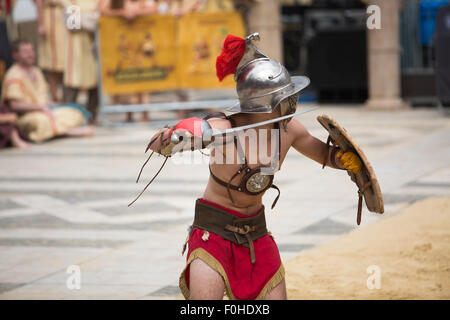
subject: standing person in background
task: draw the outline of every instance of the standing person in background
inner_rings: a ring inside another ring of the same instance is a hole
[[[11,25],[11,15],[12,7],[14,3],[12,0],[0,0],[0,83],[2,82],[7,69],[12,65],[13,61],[11,54],[11,52],[9,40],[9,36],[8,32]]]
[[[101,15],[121,17],[130,21],[141,16],[149,15],[157,13],[157,6],[154,0],[100,0],[99,9]],[[138,94],[126,95],[116,95],[112,97],[113,104],[129,103],[130,104],[148,104],[150,101],[150,93],[136,93]],[[149,121],[148,112],[142,112],[141,122],[145,122]],[[133,122],[133,117],[131,112],[127,112],[127,122]]]
[[[34,0],[37,8],[38,18],[38,32],[39,36],[38,43],[38,64],[40,68],[44,70],[48,81],[52,100],[59,103],[62,99],[58,94],[58,88],[62,85],[65,60],[66,53],[65,53],[67,34],[67,29],[64,23],[64,14],[65,8],[63,0]]]
[[[88,101],[86,107],[92,114],[91,123],[97,123],[98,99],[97,84],[98,80],[97,69],[98,68],[94,48],[94,28],[91,23],[85,25],[83,21],[95,19],[98,7],[98,0],[70,0],[71,5],[78,6],[81,12],[81,29],[68,30],[68,35],[65,47],[66,51],[66,59],[64,77],[64,102],[76,102],[80,90],[87,90],[88,94]]]

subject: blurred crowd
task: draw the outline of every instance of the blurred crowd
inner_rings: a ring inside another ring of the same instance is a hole
[[[93,135],[98,121],[98,100],[97,80],[98,65],[94,43],[94,33],[99,16],[111,16],[120,17],[129,21],[145,15],[168,14],[181,16],[187,13],[203,11],[222,11],[233,10],[234,6],[232,0],[33,0],[37,13],[37,39],[16,39],[11,43],[8,38],[9,30],[14,23],[11,18],[11,13],[19,0],[0,0],[0,72],[1,92],[0,115],[0,148],[11,146],[22,149],[31,148],[30,142],[39,143],[59,136],[86,136]],[[150,104],[151,92],[137,94],[110,96],[111,104]],[[67,9],[71,6],[77,6],[80,11],[80,28],[70,29]],[[149,121],[148,112],[143,112],[139,121]],[[133,122],[133,113],[126,113],[126,121]],[[78,103],[80,92],[85,93],[82,105]],[[185,100],[187,96],[182,92],[178,92],[179,100]],[[151,41],[146,51],[152,52]],[[179,116],[184,116],[181,110]]]

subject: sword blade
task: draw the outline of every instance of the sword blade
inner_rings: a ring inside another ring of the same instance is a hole
[[[276,118],[256,123],[243,126],[226,129],[220,130],[212,130],[212,137],[220,135],[233,133],[244,130],[261,126],[268,124],[277,122],[294,117],[295,116],[300,115],[317,109],[320,107],[313,107],[308,109],[291,114]]]

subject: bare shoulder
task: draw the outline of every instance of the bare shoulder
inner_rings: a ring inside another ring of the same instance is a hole
[[[292,119],[289,123],[287,133],[292,140],[295,140],[299,138],[306,137],[310,134],[309,133],[305,127],[297,120],[296,119]]]
[[[211,125],[212,129],[219,130],[227,129],[231,128],[231,124],[229,120],[222,118],[213,118],[215,117],[208,119],[207,122]]]

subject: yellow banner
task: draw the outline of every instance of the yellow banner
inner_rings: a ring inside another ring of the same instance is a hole
[[[245,37],[245,29],[240,13],[227,11],[214,13],[208,12],[187,14],[179,19],[169,15],[153,15],[143,17],[130,21],[115,17],[101,17],[99,24],[99,31],[100,41],[99,45],[102,70],[103,91],[108,94],[128,94],[179,89],[190,89],[221,88],[234,86],[234,80],[232,76],[226,78],[220,83],[216,76],[215,61],[221,50],[225,37],[229,34]]]
[[[102,68],[103,91],[109,94],[128,94],[176,89],[178,85],[178,76],[176,71],[177,55],[175,48],[176,38],[175,17],[167,15],[152,15],[143,17],[130,21],[121,18],[111,17],[101,17],[99,24],[100,45],[99,43]]]
[[[216,59],[222,49],[223,43],[227,35],[230,34],[241,37],[245,37],[245,29],[241,15],[237,12],[225,12],[209,13],[206,12],[202,13],[194,13],[186,15],[179,19],[178,25],[179,53],[178,65],[177,65],[180,76],[180,86],[183,88],[216,88],[233,87],[235,84],[233,76],[228,76],[221,83],[216,76]]]

